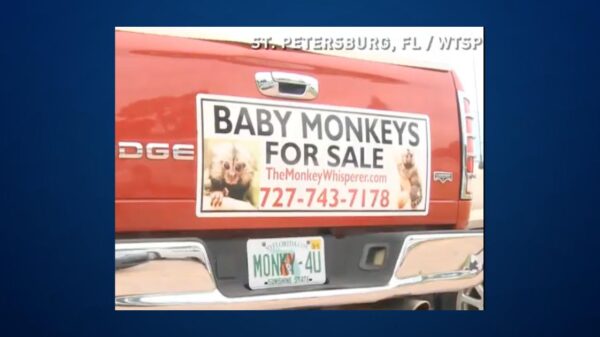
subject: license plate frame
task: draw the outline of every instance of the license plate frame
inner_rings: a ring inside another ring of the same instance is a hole
[[[319,236],[299,237],[256,239],[248,239],[247,244],[248,279],[250,289],[254,290],[274,288],[304,286],[325,284],[326,280],[325,249],[325,243],[323,238]]]

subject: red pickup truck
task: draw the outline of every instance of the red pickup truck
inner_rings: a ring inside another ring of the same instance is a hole
[[[474,169],[473,119],[468,101],[453,70],[369,61],[284,48],[256,49],[246,43],[192,37],[178,37],[116,30],[115,40],[115,305],[117,309],[265,309],[332,307],[370,303],[374,308],[383,303],[388,307],[413,309],[446,308],[460,290],[478,286],[483,280],[483,232],[466,229],[471,205],[470,179]]]

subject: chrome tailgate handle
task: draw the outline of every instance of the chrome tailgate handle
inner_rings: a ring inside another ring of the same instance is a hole
[[[315,99],[318,95],[318,80],[315,78],[310,76],[284,72],[257,72],[255,75],[256,84],[260,93],[266,96],[308,100]]]

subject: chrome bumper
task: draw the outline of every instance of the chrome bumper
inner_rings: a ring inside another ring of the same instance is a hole
[[[133,255],[150,254],[153,258],[148,262],[124,269],[117,269],[115,275],[115,309],[148,309],[153,310],[176,309],[206,309],[211,310],[234,309],[275,309],[331,306],[360,303],[370,303],[389,298],[395,297],[455,291],[477,285],[483,281],[483,232],[463,232],[449,231],[444,233],[424,234],[410,234],[406,239],[395,264],[395,271],[387,285],[374,287],[309,291],[239,297],[226,297],[218,290],[207,252],[201,241],[197,240],[174,241],[164,240],[116,242],[116,258]]]

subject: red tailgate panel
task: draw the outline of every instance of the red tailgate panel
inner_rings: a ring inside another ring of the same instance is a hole
[[[200,219],[195,216],[196,178],[196,161],[154,160],[121,160],[115,157],[116,231],[135,231],[243,228],[364,226],[432,224],[446,225],[456,223],[458,214],[457,201],[459,190],[460,149],[455,89],[451,73],[319,55],[296,51],[266,50],[253,50],[246,45],[121,32],[116,32],[115,95],[115,141],[156,142],[172,144],[196,144],[196,95],[202,93],[257,98],[266,98],[257,91],[253,75],[259,71],[287,71],[309,75],[318,78],[320,88],[319,97],[309,103],[384,110],[407,111],[429,114],[431,131],[431,171],[446,171],[454,173],[454,182],[442,184],[431,181],[431,201],[428,217],[404,217],[392,216],[368,217],[221,218]]]

